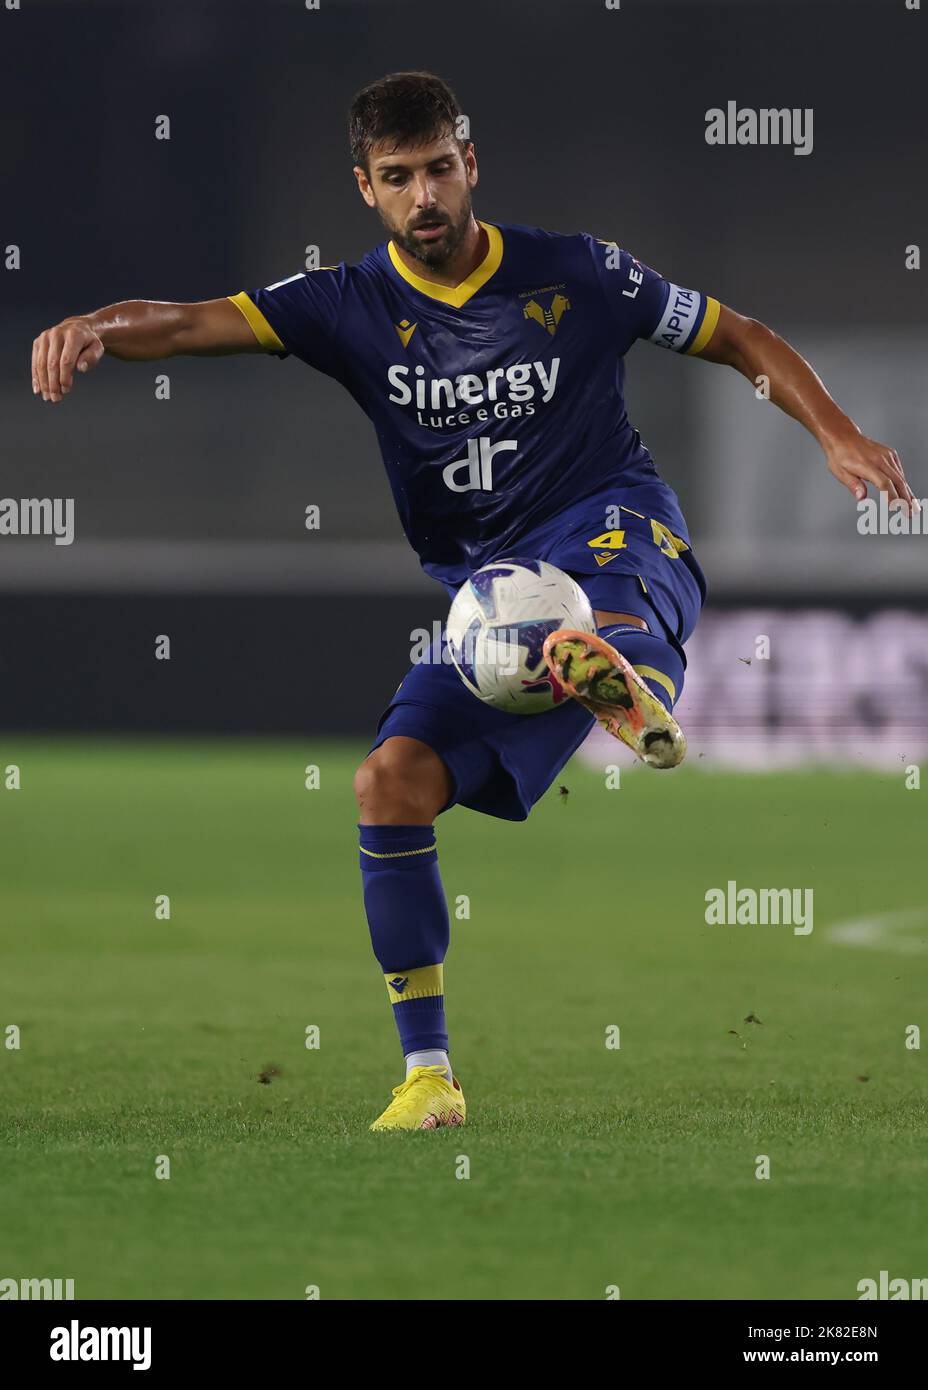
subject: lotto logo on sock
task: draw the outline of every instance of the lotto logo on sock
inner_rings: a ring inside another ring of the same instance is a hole
[[[403,977],[397,976],[389,981],[390,986],[398,993],[402,993],[409,983],[408,977]]]

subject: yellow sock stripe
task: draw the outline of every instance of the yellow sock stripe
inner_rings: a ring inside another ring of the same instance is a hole
[[[676,692],[674,684],[666,675],[652,667],[645,665],[640,665],[633,667],[637,674],[643,678],[655,681],[665,688],[670,696],[671,700],[676,701]]]
[[[384,975],[390,1003],[395,1004],[411,999],[439,996],[443,994],[443,964],[437,964],[405,971],[395,971]]]
[[[371,851],[363,846],[359,847],[362,853],[378,859],[386,859],[396,857],[408,857],[437,851],[437,844],[412,850],[391,852],[377,852]]]
[[[250,298],[246,292],[243,291],[236,295],[227,297],[241,312],[249,324],[259,344],[267,351],[285,351],[284,345],[266,318]]]
[[[698,354],[707,345],[715,330],[720,314],[720,302],[712,297],[707,295],[705,312],[702,323],[694,341],[686,351],[687,355]]]

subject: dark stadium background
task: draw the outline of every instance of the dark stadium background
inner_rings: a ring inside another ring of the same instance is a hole
[[[254,358],[129,365],[108,360],[55,408],[32,399],[28,367],[32,337],[63,317],[123,298],[199,299],[268,283],[302,269],[305,246],[318,245],[323,264],[360,258],[382,231],[355,191],[344,118],[355,89],[391,69],[427,67],[450,79],[470,120],[480,167],[477,215],[614,238],[664,273],[770,323],[807,355],[864,431],[899,448],[917,496],[925,496],[925,272],[904,269],[905,246],[926,241],[924,23],[899,0],[827,3],[688,3],[519,0],[441,5],[326,0],[313,12],[296,2],[29,4],[0,16],[2,209],[0,242],[21,247],[22,269],[0,273],[0,495],[74,497],[77,542],[62,548],[45,539],[0,539],[0,728],[368,733],[407,665],[411,631],[442,617],[444,594],[420,573],[400,531],[370,425],[339,386],[296,362]],[[638,345],[628,361],[628,411],[681,499],[712,590],[706,630],[725,651],[727,614],[764,612],[746,631],[777,629],[782,672],[800,609],[843,615],[854,625],[887,609],[920,615],[928,596],[928,537],[858,537],[852,498],[827,476],[815,443],[729,372]],[[705,145],[704,111],[732,99],[745,106],[814,107],[814,151]],[[323,671],[333,638],[362,631],[370,653],[365,675],[332,683]],[[904,680],[905,717],[922,732],[928,670],[923,657]],[[172,661],[154,662],[154,637],[172,636]],[[775,726],[789,711],[764,700],[757,717]],[[171,401],[155,399],[155,376],[170,373]],[[171,116],[171,141],[154,139],[155,117]],[[304,530],[306,505],[321,507],[321,530]]]

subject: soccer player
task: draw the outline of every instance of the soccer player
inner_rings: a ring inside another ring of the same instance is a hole
[[[552,562],[577,580],[593,604],[598,636],[555,634],[545,647],[552,678],[570,698],[543,713],[520,717],[487,706],[469,692],[440,649],[412,667],[380,719],[375,740],[356,775],[364,904],[405,1057],[407,1075],[373,1129],[428,1129],[465,1122],[461,1084],[450,1066],[442,971],[450,933],[432,823],[455,803],[508,820],[523,820],[598,719],[653,766],[672,766],[682,759],[686,742],[671,712],[684,684],[684,645],[697,620],[706,588],[676,495],[658,476],[647,449],[625,413],[623,357],[637,340],[734,368],[752,382],[768,377],[771,400],[815,435],[832,475],[861,500],[870,484],[907,507],[916,505],[895,451],[866,437],[832,399],[812,369],[777,333],[702,293],[674,283],[611,241],[476,220],[471,203],[478,176],[474,144],[459,137],[460,108],[450,87],[431,73],[392,73],[357,93],[348,118],[354,173],[362,199],[380,215],[389,237],[360,261],[297,274],[269,286],[199,303],[125,302],[65,320],[34,340],[32,390],[57,403],[104,354],[127,360],[253,352],[296,358],[342,382],[374,425],[404,531],[426,570],[452,594],[480,567],[513,556]]]

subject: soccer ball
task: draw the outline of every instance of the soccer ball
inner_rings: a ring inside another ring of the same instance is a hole
[[[496,708],[518,714],[544,712],[563,702],[566,697],[547,667],[542,650],[546,636],[562,627],[594,633],[595,623],[589,601],[580,586],[563,571],[544,561],[516,557],[492,562],[479,570],[460,588],[451,605],[446,625],[448,648],[455,666],[468,689],[484,702]]]

